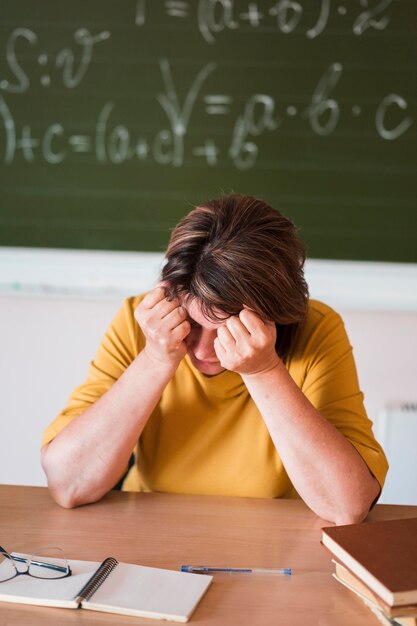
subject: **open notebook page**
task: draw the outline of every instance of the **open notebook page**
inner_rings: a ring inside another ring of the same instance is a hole
[[[94,594],[90,600],[82,602],[82,608],[146,617],[150,617],[184,622],[188,620],[194,609],[212,581],[212,577],[198,574],[192,574],[123,563],[119,563],[109,576]]]
[[[90,578],[101,563],[89,561],[80,561],[70,560],[69,563],[72,570],[72,575],[66,578],[50,580],[34,578],[26,575],[19,576],[9,581],[1,582],[0,587],[0,601],[6,601],[45,606],[63,607],[70,608],[77,608],[78,604],[74,599],[80,590]]]

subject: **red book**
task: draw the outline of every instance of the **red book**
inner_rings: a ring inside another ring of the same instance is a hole
[[[326,527],[322,529],[322,543],[343,564],[361,580],[389,606],[398,606],[417,603],[417,518],[402,519],[340,526]]]

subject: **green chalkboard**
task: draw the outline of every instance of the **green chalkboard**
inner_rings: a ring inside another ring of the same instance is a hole
[[[172,227],[190,207],[220,193],[232,191],[259,195],[297,222],[311,257],[322,258],[417,262],[417,2],[413,0],[83,0],[61,1],[1,0],[0,45],[0,245],[121,250],[164,250]]]

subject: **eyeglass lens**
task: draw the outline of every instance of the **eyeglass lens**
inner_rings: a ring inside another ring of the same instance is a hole
[[[62,550],[58,548],[53,547],[51,548],[40,548],[29,557],[27,554],[15,553],[11,555],[6,552],[0,552],[0,582],[8,580],[22,574],[27,574],[35,578],[50,579],[54,579],[66,577],[70,574],[70,568],[67,560]]]

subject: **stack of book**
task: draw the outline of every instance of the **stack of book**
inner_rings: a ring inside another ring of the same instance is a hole
[[[322,528],[322,543],[334,556],[335,571],[333,575],[336,580],[358,596],[375,614],[382,623],[391,626],[417,626],[417,518],[402,519]]]

